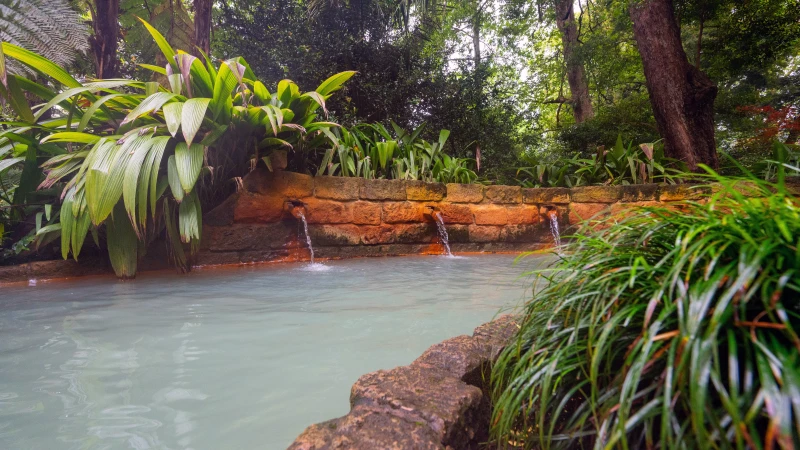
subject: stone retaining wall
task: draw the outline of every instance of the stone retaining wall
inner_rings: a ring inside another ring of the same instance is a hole
[[[351,412],[342,417],[310,426],[290,445],[289,450],[318,450],[341,449],[357,450],[396,449],[438,450],[447,449],[478,449],[487,440],[491,410],[489,401],[487,380],[491,366],[518,328],[513,316],[508,315],[476,328],[472,336],[463,335],[449,339],[431,347],[410,365],[366,374],[353,385],[350,397]]]
[[[593,216],[613,213],[631,205],[642,205],[683,200],[700,195],[687,186],[647,185],[525,189],[517,186],[495,186],[431,183],[416,181],[381,180],[321,176],[315,177],[289,172],[258,170],[244,178],[243,189],[205,217],[202,251],[197,260],[198,265],[307,260],[310,256],[298,220],[289,213],[288,201],[303,206],[316,256],[326,258],[411,254],[441,254],[443,250],[431,211],[441,212],[454,252],[505,252],[531,250],[549,247],[553,242],[549,214],[556,214],[563,234],[570,225]]]

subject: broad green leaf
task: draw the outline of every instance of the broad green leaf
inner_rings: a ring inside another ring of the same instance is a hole
[[[165,120],[168,130],[173,137],[175,137],[180,126],[183,107],[183,102],[172,102],[164,105],[163,110]]]
[[[200,234],[199,209],[200,207],[196,192],[193,191],[185,197],[184,201],[180,204],[178,212],[180,237],[183,243],[189,243],[194,239],[200,239]]]
[[[153,38],[159,48],[162,52],[169,64],[173,66],[173,69],[178,69],[174,64],[175,51],[161,33],[152,26],[146,21],[142,19],[137,17],[137,18],[146,28]]]
[[[111,219],[108,223],[106,229],[107,246],[110,260],[113,268],[116,274],[119,278],[127,279],[134,278],[137,270],[138,254],[138,239],[130,221],[126,215],[123,207],[118,204]]]
[[[263,83],[259,81],[255,81],[253,88],[253,91],[256,97],[258,98],[262,105],[270,103],[271,98],[270,94],[269,92]]]
[[[348,80],[357,72],[353,71],[345,71],[334,75],[322,82],[316,90],[320,95],[326,96],[339,89]]]
[[[322,108],[327,118],[328,112],[325,104],[325,100],[322,95],[317,92],[312,91],[303,94],[300,98],[306,97],[311,99]]]
[[[149,191],[149,200],[151,213],[155,215],[158,194],[157,189],[158,176],[160,171],[161,163],[164,152],[170,140],[168,136],[160,136],[155,138],[147,158],[140,174],[140,184],[149,185],[149,189],[139,190],[139,197],[137,201],[139,208],[139,223],[144,228],[146,224],[147,215],[146,215],[148,200],[147,194]]]
[[[72,188],[67,193],[62,203],[60,219],[60,222],[62,226],[61,247],[62,258],[66,260],[68,258],[71,245],[72,229],[74,225],[74,217],[72,213],[72,205],[75,190]]]
[[[176,94],[165,92],[158,92],[147,97],[132,110],[130,112],[121,123],[122,125],[129,123],[146,114],[148,114],[159,109],[164,104],[176,96]]]
[[[168,158],[168,180],[171,191],[177,202],[179,203],[183,201],[185,194],[179,177],[175,159],[177,158],[173,155]]]
[[[25,161],[25,157],[19,157],[15,158],[11,158],[0,160],[0,174],[1,174],[6,170],[12,166],[18,163]]]
[[[138,198],[146,197],[147,190],[149,185],[148,183],[140,183],[140,172],[149,153],[150,149],[154,142],[154,138],[149,138],[131,150],[132,154],[128,163],[128,166],[124,172],[122,194],[124,207],[133,228],[139,238],[142,237],[136,224],[136,203]]]
[[[237,81],[235,76],[227,65],[228,64],[222,63],[216,77],[214,84],[214,92],[211,106],[215,121],[219,118],[223,109],[230,100],[231,102],[231,94],[237,85]],[[223,122],[222,120],[218,120],[219,122]]]
[[[204,156],[204,147],[200,144],[194,144],[187,146],[187,143],[178,143],[175,149],[175,160],[177,172],[183,190],[187,193],[192,191],[202,168]]]
[[[167,74],[165,68],[153,65],[147,64],[138,64],[139,66],[157,73],[166,76]]]
[[[6,42],[2,42],[2,50],[5,55],[13,58],[44,74],[49,76],[69,88],[80,87],[81,85],[79,82],[63,69],[51,61],[41,56],[17,46]]]
[[[87,127],[89,123],[92,119],[96,119],[95,114],[97,110],[107,102],[116,98],[125,96],[125,94],[110,94],[100,98],[96,101],[84,112],[80,122],[77,128],[77,131],[81,132]]]
[[[80,132],[61,132],[57,133],[54,133],[42,139],[41,143],[50,142],[68,142],[88,144],[94,144],[100,140],[100,136],[92,134]]]
[[[299,93],[299,89],[295,83],[288,79],[284,79],[279,82],[277,88],[277,96],[280,102],[282,107],[288,108],[292,102],[293,98],[296,98]]]
[[[186,101],[182,107],[181,116],[181,127],[184,138],[187,144],[191,144],[201,125],[211,99],[207,98],[193,98]]]

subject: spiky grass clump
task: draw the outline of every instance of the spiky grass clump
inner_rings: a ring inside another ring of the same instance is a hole
[[[527,305],[516,343],[505,349],[493,371],[493,436],[500,447],[561,448],[800,448],[800,252],[800,200],[788,192],[783,181],[772,184],[752,178],[743,182],[715,176],[716,192],[704,201],[681,204],[680,209],[661,207],[645,208],[601,231],[576,237],[565,257],[545,277],[550,284]]]

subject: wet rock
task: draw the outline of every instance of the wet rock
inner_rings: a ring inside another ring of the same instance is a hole
[[[490,366],[517,329],[516,320],[511,316],[502,316],[495,321],[476,328],[473,336],[457,336],[431,347],[410,365],[363,375],[353,386],[350,397],[351,409],[349,415],[308,427],[288,449],[292,450],[363,449],[479,449],[488,436],[490,413],[486,381]]]

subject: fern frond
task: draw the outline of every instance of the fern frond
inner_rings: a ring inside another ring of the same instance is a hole
[[[85,52],[89,49],[88,35],[88,27],[78,14],[72,8],[66,0],[0,0],[0,40],[14,44],[41,55],[64,67],[71,65],[80,54]],[[29,71],[14,61],[8,61],[8,69],[13,73],[25,73]]]

